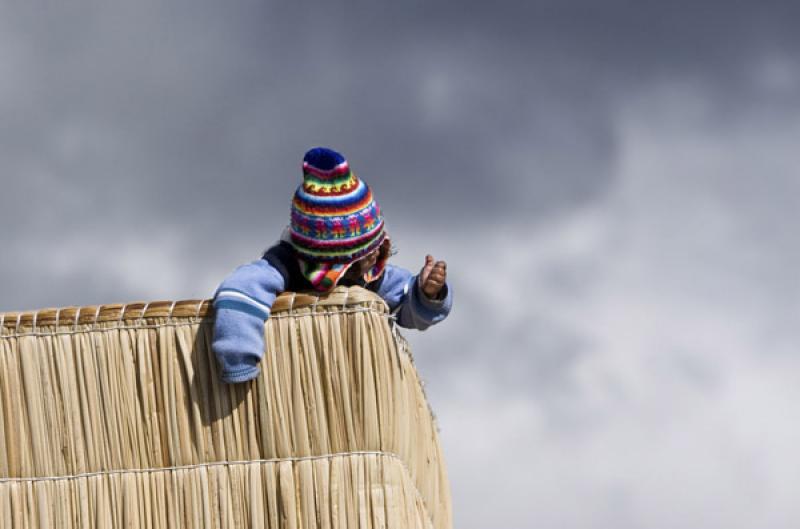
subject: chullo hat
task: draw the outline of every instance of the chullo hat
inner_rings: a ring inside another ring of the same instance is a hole
[[[303,273],[317,290],[325,291],[333,287],[352,264],[381,246],[387,238],[384,228],[384,219],[368,185],[351,171],[348,162],[339,152],[323,147],[310,149],[305,155],[303,162],[303,182],[296,190],[291,206],[290,242],[296,251]],[[381,258],[364,279],[369,282],[379,277],[383,270],[388,252],[382,252]]]

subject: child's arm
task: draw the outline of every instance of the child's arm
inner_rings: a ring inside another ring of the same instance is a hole
[[[451,310],[453,298],[452,289],[445,282],[435,300],[422,293],[419,275],[413,275],[410,271],[387,263],[384,273],[384,278],[377,292],[387,303],[391,311],[396,311],[398,324],[402,327],[423,330],[445,319]]]
[[[260,259],[236,269],[218,288],[214,298],[215,318],[212,348],[215,353],[222,371],[221,376],[226,383],[236,383],[254,379],[258,374],[260,369],[258,365],[264,353],[264,325],[277,295],[285,289],[285,281],[283,275],[265,259]]]

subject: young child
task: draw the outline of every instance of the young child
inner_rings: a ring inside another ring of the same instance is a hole
[[[405,269],[388,264],[391,245],[384,228],[384,220],[368,186],[353,173],[342,155],[330,149],[319,147],[306,152],[303,163],[303,182],[295,193],[291,209],[291,223],[280,242],[268,249],[262,258],[237,268],[218,288],[213,302],[216,314],[212,346],[221,367],[223,381],[230,383],[244,382],[257,377],[264,350],[264,325],[276,296],[283,291],[313,290],[325,293],[337,285],[358,285],[375,292],[385,300],[400,326],[422,330],[441,321],[449,314],[452,304],[452,291],[446,283],[446,263],[428,255],[419,274],[415,276]]]

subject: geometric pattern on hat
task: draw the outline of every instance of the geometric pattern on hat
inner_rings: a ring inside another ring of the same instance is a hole
[[[307,263],[322,263],[347,266],[381,246],[385,237],[384,219],[368,185],[357,177],[350,169],[348,162],[339,152],[323,147],[316,147],[306,152],[303,162],[303,183],[296,189],[291,206],[290,242],[301,259]]]

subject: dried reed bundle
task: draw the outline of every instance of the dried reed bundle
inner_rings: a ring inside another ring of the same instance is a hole
[[[118,305],[0,314],[0,528],[72,528],[140,527],[154,529],[185,527],[348,528],[446,528],[452,526],[448,484],[435,426],[406,344],[391,323],[383,300],[361,288],[338,288],[324,297],[286,293],[277,299],[265,329],[267,349],[259,379],[249,384],[222,385],[210,345],[212,317],[207,301]]]

